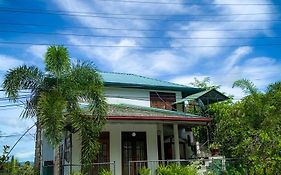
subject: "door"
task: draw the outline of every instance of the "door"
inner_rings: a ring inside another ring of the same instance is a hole
[[[146,137],[146,133],[144,132],[122,132],[122,174],[125,175],[129,175],[129,169],[130,167],[130,175],[137,175],[138,167],[142,166],[146,166],[146,163],[145,165],[143,164],[131,163],[129,167],[129,161],[147,160],[147,154]]]
[[[95,164],[96,163],[106,163],[110,162],[110,153],[109,148],[110,144],[109,139],[109,132],[102,132],[99,139],[100,145],[99,153],[97,155],[95,161],[94,159],[94,164],[92,168],[91,172],[89,174],[93,175],[97,175],[98,174],[104,169],[110,170],[110,165],[108,164]]]

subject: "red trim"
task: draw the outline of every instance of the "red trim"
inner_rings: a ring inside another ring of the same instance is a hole
[[[170,117],[152,116],[107,116],[107,119],[110,120],[140,120],[155,121],[159,120],[164,121],[178,121],[195,122],[209,122],[212,120],[209,118],[190,118],[174,116],[175,117]]]

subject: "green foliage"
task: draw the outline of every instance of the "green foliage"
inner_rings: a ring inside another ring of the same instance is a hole
[[[281,151],[281,82],[277,82],[268,86],[265,92],[259,92],[255,85],[251,81],[244,79],[234,82],[233,87],[241,87],[247,96],[235,103],[231,99],[227,101],[210,105],[209,110],[213,119],[210,128],[211,141],[221,144],[220,151],[224,156],[234,158],[239,160],[238,164],[228,169],[228,174],[246,174],[246,173],[259,175],[266,174],[279,174],[281,171],[281,156],[279,152]],[[198,87],[210,87],[208,79],[202,81],[201,83],[198,79],[194,84]],[[200,133],[204,129],[198,129],[197,134],[200,138]]]
[[[171,164],[164,166],[166,165],[160,165],[157,169],[157,175],[188,175],[197,175],[198,171],[198,169],[196,165],[195,164],[187,165],[182,165],[174,163],[175,164]]]
[[[102,169],[102,171],[98,174],[101,175],[112,175],[112,172],[111,171],[106,169]]]
[[[0,163],[0,174],[3,175],[35,175],[34,173],[34,169],[30,162],[26,162],[23,164],[19,164],[19,162],[12,156],[11,158],[7,156],[9,150],[9,146],[5,145],[3,148],[3,155],[1,156]]]
[[[238,80],[233,83],[233,87],[239,87],[247,94],[248,94],[252,95],[258,92],[258,91],[254,84],[249,80],[245,79],[240,79],[242,80]]]
[[[138,171],[139,175],[151,175],[151,170],[147,167],[141,167]]]
[[[214,108],[215,114],[219,117],[216,122],[215,140],[221,144],[224,155],[228,157],[239,158],[244,168],[247,168],[250,174],[278,174],[281,170],[281,156],[278,154],[281,149],[281,115],[280,111],[281,97],[281,83],[279,82],[268,86],[267,91],[264,93],[258,92],[251,82],[244,80],[236,82],[235,86],[241,86],[248,95],[239,102],[225,106],[218,106]]]
[[[201,81],[196,78],[194,78],[194,82],[190,83],[192,86],[202,88],[207,90],[212,89],[218,89],[221,87],[218,85],[210,85],[210,77],[206,77]]]
[[[66,48],[62,46],[50,46],[47,50],[46,54],[45,55],[45,59],[46,71],[50,72],[50,73],[54,74],[55,77],[59,77],[63,74],[70,70],[70,61],[68,52]]]
[[[25,117],[37,117],[38,126],[42,126],[45,135],[49,142],[56,148],[62,140],[66,125],[70,125],[74,129],[70,132],[78,131],[82,139],[82,163],[88,165],[93,161],[98,150],[99,146],[98,140],[99,134],[105,122],[105,118],[107,111],[107,105],[103,93],[103,83],[101,78],[94,67],[92,63],[79,61],[71,66],[67,49],[62,46],[50,46],[47,50],[45,57],[45,68],[46,72],[41,71],[38,67],[24,65],[8,71],[3,82],[3,88],[10,100],[16,101],[20,90],[27,89],[31,91],[31,97],[26,102],[26,106],[22,114]],[[82,109],[79,103],[81,101],[89,103],[89,109]]]

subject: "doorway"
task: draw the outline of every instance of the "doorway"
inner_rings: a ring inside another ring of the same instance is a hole
[[[147,154],[146,137],[146,133],[144,132],[122,132],[122,174],[125,175],[129,175],[129,167],[130,169],[130,175],[137,175],[138,167],[139,166],[146,166],[144,165],[138,165],[134,163],[130,164],[130,168],[129,165],[129,161],[136,161],[143,160],[147,160]]]

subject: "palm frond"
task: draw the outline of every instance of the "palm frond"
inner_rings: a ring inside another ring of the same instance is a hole
[[[64,117],[66,106],[66,102],[59,92],[58,90],[54,89],[49,92],[45,92],[40,95],[38,103],[38,116],[41,120],[45,135],[47,139],[52,145],[57,146],[61,141],[63,137],[64,123],[65,120]]]
[[[37,67],[24,65],[8,71],[4,78],[3,85],[3,90],[4,88],[6,94],[9,98],[11,100],[16,101],[17,98],[19,94],[19,90],[28,89],[32,90],[30,91],[36,90],[36,89],[41,83],[43,79],[43,74]]]
[[[244,92],[245,93],[249,95],[257,94],[258,93],[258,89],[256,87],[250,80],[246,79],[240,79],[242,80],[238,80],[234,82],[232,87],[240,87]]]
[[[46,71],[48,71],[52,73],[57,77],[59,77],[63,74],[69,71],[71,67],[70,60],[68,52],[66,48],[62,46],[49,46],[45,55],[45,65]]]

